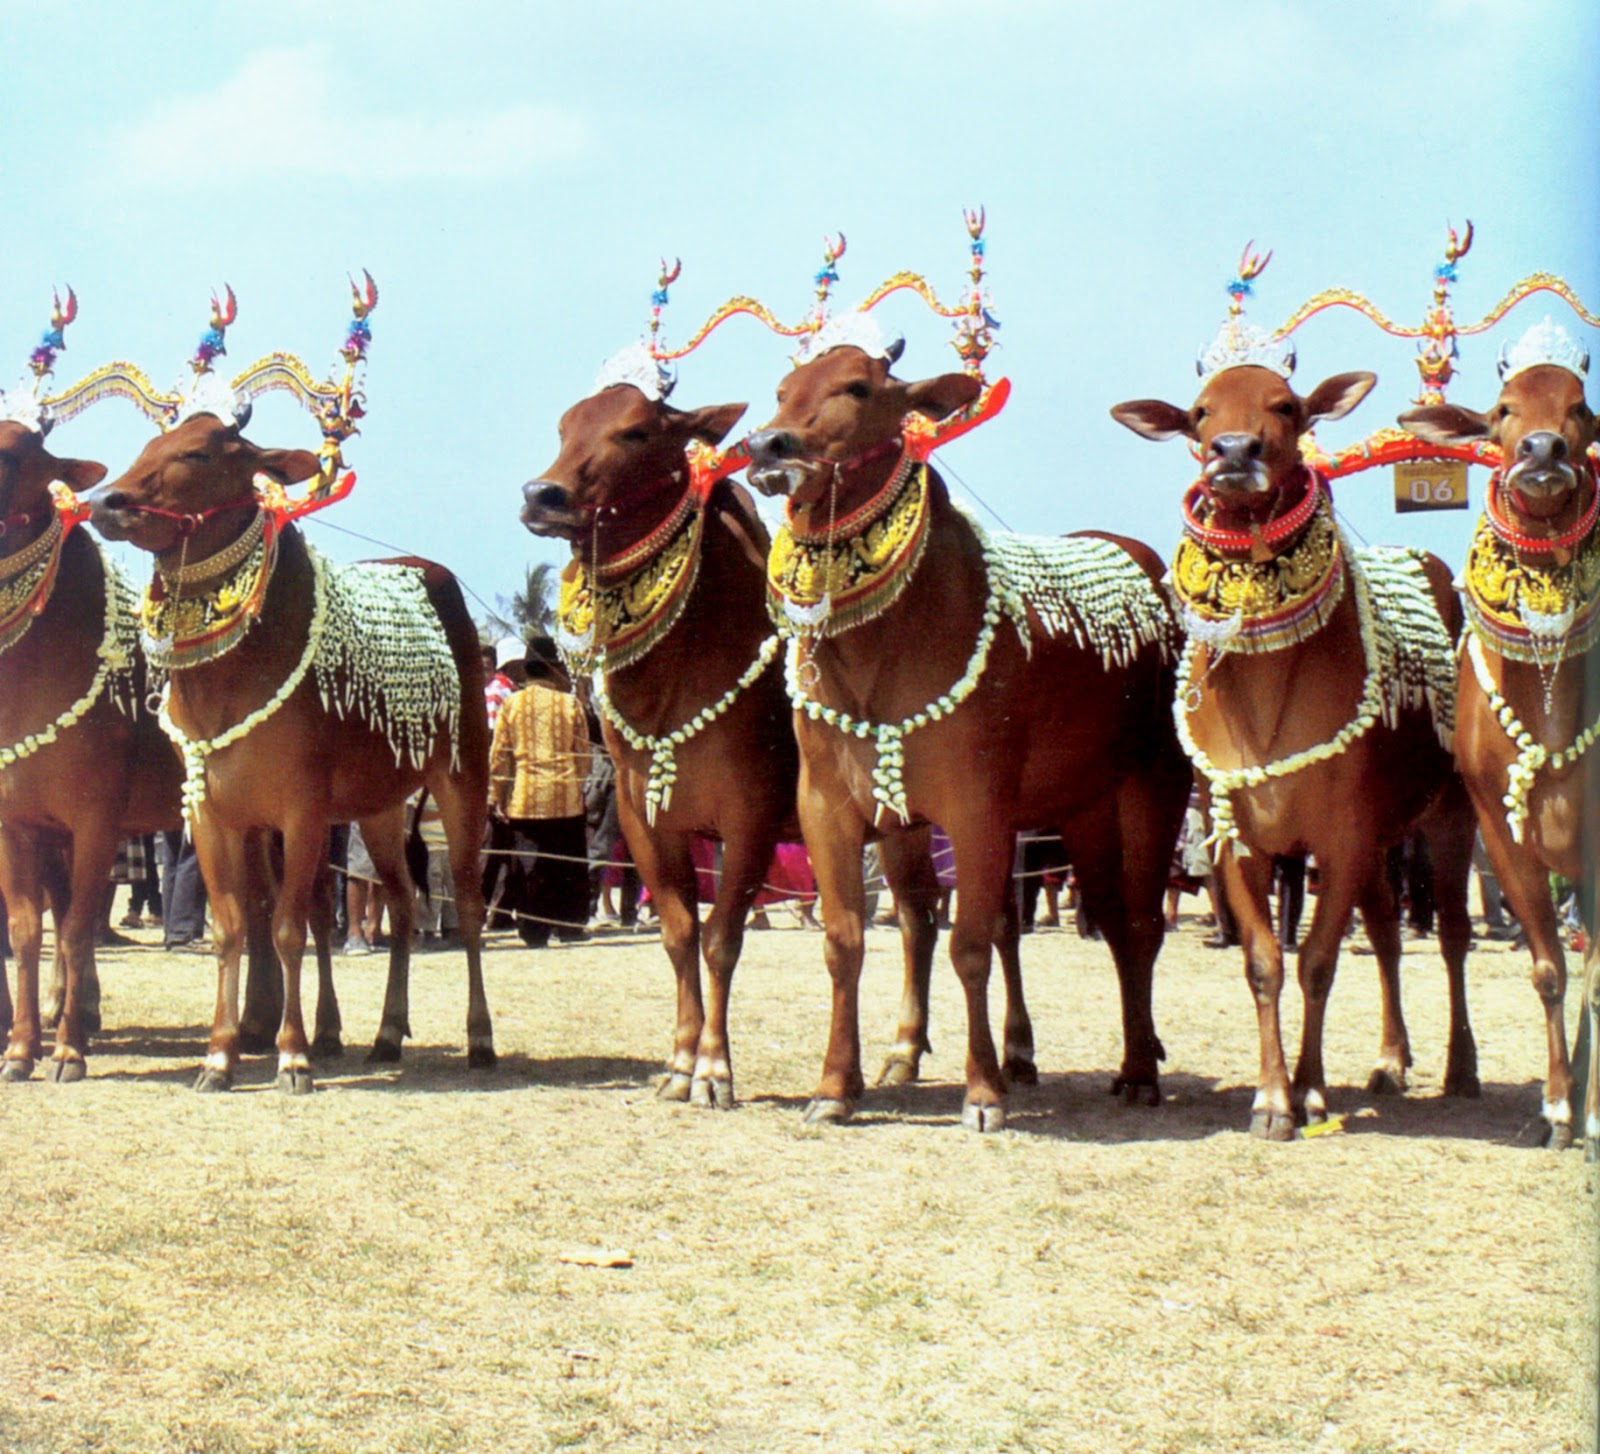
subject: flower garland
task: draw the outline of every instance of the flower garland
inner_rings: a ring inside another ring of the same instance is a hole
[[[103,571],[104,627],[97,655],[99,665],[85,693],[47,726],[0,750],[0,770],[14,766],[57,740],[60,734],[79,723],[116,678],[120,686],[109,691],[114,705],[126,714],[132,713],[132,668],[137,654],[137,633],[132,592],[109,559],[95,547]]]
[[[715,702],[697,712],[692,718],[670,733],[655,735],[640,733],[630,725],[610,699],[603,672],[595,672],[593,679],[595,701],[604,716],[634,750],[651,753],[645,798],[646,822],[653,827],[659,810],[669,809],[677,774],[676,751],[728,711],[741,694],[756,682],[768,667],[781,644],[780,636],[772,635],[763,641],[755,658],[735,684]]]
[[[1522,843],[1529,812],[1528,798],[1537,774],[1545,765],[1556,771],[1576,763],[1600,737],[1600,719],[1578,732],[1568,748],[1552,752],[1535,740],[1494,683],[1479,634],[1469,629],[1465,643],[1467,655],[1491,711],[1517,749],[1517,756],[1507,769],[1507,790],[1503,797],[1508,827],[1515,842]]]
[[[812,720],[824,722],[848,736],[873,740],[876,752],[872,773],[875,824],[886,809],[908,824],[910,816],[904,785],[904,739],[912,732],[953,712],[973,694],[983,673],[1001,618],[1010,619],[1025,650],[1031,653],[1030,605],[1046,634],[1070,636],[1078,645],[1099,651],[1103,663],[1126,662],[1144,644],[1157,641],[1166,652],[1175,632],[1170,612],[1150,580],[1125,551],[1111,542],[1089,538],[1050,539],[1003,534],[991,537],[971,515],[955,506],[978,538],[984,564],[986,593],[979,632],[963,675],[942,695],[898,723],[874,723],[818,702],[808,694],[800,652],[803,633],[792,633],[784,679],[791,704]]]

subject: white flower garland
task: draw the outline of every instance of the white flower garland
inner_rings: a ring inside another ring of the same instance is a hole
[[[184,761],[183,814],[185,823],[192,828],[194,813],[206,798],[206,761],[209,756],[242,739],[275,714],[299,687],[315,663],[327,622],[328,596],[325,567],[320,554],[308,546],[307,551],[314,574],[313,612],[302,657],[277,691],[265,704],[213,739],[190,739],[170,716],[171,683],[167,685],[162,695],[158,719],[167,736],[178,748]]]
[[[1241,840],[1230,795],[1241,788],[1258,786],[1274,778],[1287,776],[1340,755],[1374,726],[1384,712],[1383,673],[1373,609],[1365,575],[1346,548],[1366,671],[1361,697],[1354,717],[1330,740],[1276,761],[1237,769],[1219,769],[1196,742],[1189,727],[1185,697],[1192,677],[1197,641],[1187,641],[1177,671],[1177,694],[1172,709],[1181,745],[1197,770],[1205,777],[1210,788],[1213,827],[1205,843],[1219,851],[1226,841],[1233,844],[1238,857],[1249,857],[1249,849]]]
[[[132,665],[136,641],[131,594],[112,564],[98,549],[104,578],[104,630],[97,654],[99,665],[84,695],[46,726],[8,747],[0,748],[0,769],[8,768],[32,756],[44,747],[53,744],[62,732],[76,725],[97,702],[113,675],[127,672]],[[126,712],[129,706],[126,701],[114,699],[115,705]]]
[[[1501,799],[1507,810],[1506,820],[1514,841],[1521,844],[1529,812],[1528,797],[1538,772],[1547,765],[1554,770],[1576,763],[1600,737],[1600,720],[1579,732],[1568,748],[1552,752],[1535,740],[1493,683],[1480,639],[1475,630],[1468,628],[1465,647],[1479,685],[1502,728],[1518,749],[1518,754],[1507,770],[1507,790]]]
[[[740,695],[758,680],[771,662],[781,644],[781,638],[774,634],[763,641],[755,658],[735,684],[714,703],[700,710],[687,722],[670,733],[656,736],[637,732],[613,704],[606,690],[604,674],[597,671],[593,678],[595,699],[603,715],[633,749],[651,753],[645,800],[647,824],[654,827],[658,810],[669,809],[673,790],[677,777],[676,750],[728,711]]]

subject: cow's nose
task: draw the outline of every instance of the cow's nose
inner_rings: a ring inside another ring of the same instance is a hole
[[[88,505],[92,510],[123,511],[128,503],[128,496],[121,490],[102,485],[95,488],[80,497],[80,502]]]
[[[523,488],[525,503],[529,506],[543,509],[556,510],[566,509],[569,505],[569,496],[565,487],[545,480],[535,479],[526,483]]]
[[[1561,434],[1553,431],[1535,431],[1526,434],[1519,440],[1516,451],[1519,459],[1536,466],[1547,466],[1565,461],[1568,454],[1567,442]]]
[[[1210,452],[1216,459],[1230,464],[1241,465],[1258,460],[1262,452],[1262,442],[1259,436],[1246,433],[1228,433],[1214,436],[1210,445]]]
[[[796,457],[800,452],[797,438],[791,431],[776,429],[762,429],[751,434],[745,442],[752,460],[757,463],[767,463]]]

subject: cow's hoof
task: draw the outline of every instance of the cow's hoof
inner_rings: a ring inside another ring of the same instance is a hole
[[[75,1083],[86,1078],[87,1070],[85,1061],[78,1055],[51,1059],[48,1063],[46,1072],[49,1080],[61,1084]]]
[[[689,1099],[691,1104],[699,1108],[728,1110],[734,1108],[735,1100],[731,1079],[719,1077],[702,1077],[693,1080]]]
[[[1273,1142],[1288,1142],[1293,1140],[1295,1135],[1295,1123],[1292,1115],[1263,1109],[1253,1112],[1250,1130],[1253,1137]]]
[[[962,1115],[962,1124],[965,1129],[980,1133],[996,1132],[1004,1129],[1006,1121],[1005,1107],[1001,1104],[981,1104],[973,1102],[966,1102]]]
[[[810,1126],[844,1123],[853,1117],[855,1107],[852,1102],[834,1098],[819,1097],[811,1100],[806,1107],[803,1116],[803,1124]]]
[[[233,1079],[232,1072],[203,1066],[198,1075],[193,1088],[197,1093],[213,1093],[226,1092],[232,1089]]]
[[[1155,1080],[1136,1077],[1118,1077],[1111,1086],[1111,1094],[1121,1097],[1127,1105],[1153,1107],[1158,1106],[1162,1100],[1159,1085]]]
[[[1545,1144],[1552,1152],[1562,1152],[1570,1148],[1574,1141],[1574,1132],[1570,1122],[1550,1122]]]
[[[337,1033],[318,1035],[312,1043],[310,1049],[311,1056],[318,1060],[333,1060],[342,1058],[344,1049],[341,1036]]]
[[[1402,1094],[1407,1090],[1407,1079],[1403,1069],[1398,1070],[1391,1066],[1379,1065],[1373,1069],[1366,1086],[1367,1094],[1382,1096]]]
[[[467,1059],[469,1069],[494,1069],[498,1062],[497,1054],[492,1044],[469,1044]]]
[[[891,1053],[884,1063],[876,1082],[879,1087],[896,1087],[915,1083],[919,1078],[919,1067],[915,1059],[908,1055],[897,1053]]]
[[[30,1079],[34,1068],[34,1061],[31,1059],[7,1057],[0,1065],[0,1082],[21,1083]]]
[[[311,1071],[306,1067],[287,1067],[279,1070],[277,1081],[277,1087],[280,1092],[291,1095],[308,1095],[314,1090],[314,1083]]]
[[[1444,1095],[1450,1097],[1477,1099],[1481,1096],[1481,1086],[1479,1078],[1475,1072],[1447,1074],[1444,1084]]]
[[[402,1043],[396,1040],[391,1040],[380,1035],[374,1042],[366,1057],[368,1063],[389,1064],[401,1062],[402,1057]]]
[[[686,1103],[690,1100],[693,1084],[692,1075],[677,1071],[670,1071],[657,1089],[657,1098],[664,1101]]]
[[[1039,1074],[1035,1062],[1030,1058],[1008,1058],[1002,1067],[1003,1075],[1010,1086],[1036,1086],[1039,1082]]]

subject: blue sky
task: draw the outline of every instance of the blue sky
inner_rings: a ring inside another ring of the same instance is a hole
[[[1015,385],[1006,414],[945,452],[956,473],[1015,528],[1050,533],[1089,526],[1125,530],[1169,550],[1190,463],[1180,445],[1138,441],[1105,412],[1129,396],[1192,397],[1195,353],[1225,313],[1225,284],[1247,239],[1276,253],[1251,302],[1251,317],[1272,324],[1322,287],[1356,287],[1396,320],[1419,322],[1450,223],[1478,228],[1455,295],[1458,320],[1475,321],[1528,271],[1557,271],[1599,309],[1600,6],[1569,0],[1406,0],[1054,3],[1037,0],[860,0],[854,7],[499,3],[462,6],[287,0],[260,6],[77,2],[9,7],[10,72],[0,103],[0,171],[13,207],[0,300],[0,379],[16,376],[47,319],[51,284],[71,282],[82,304],[56,375],[63,385],[113,356],[134,359],[162,385],[175,380],[205,324],[210,289],[229,281],[241,303],[226,362],[236,371],[275,348],[328,368],[347,317],[346,272],[369,267],[379,283],[365,433],[346,451],[361,483],[328,520],[446,562],[486,601],[511,592],[528,560],[565,556],[516,524],[520,483],[553,459],[558,414],[586,390],[601,359],[643,330],[660,256],[684,260],[664,330],[679,339],[728,294],[751,292],[791,319],[807,307],[824,233],[849,236],[835,298],[849,305],[895,269],[915,268],[951,297],[965,276],[964,206],[987,206],[992,306],[1004,325],[992,368]],[[1333,446],[1391,421],[1418,386],[1409,346],[1347,316],[1302,331],[1298,386],[1359,366],[1379,373],[1379,389],[1323,441]],[[750,400],[749,426],[767,418],[787,350],[752,322],[739,320],[681,366],[678,404]],[[1387,475],[1344,484],[1340,506],[1367,539],[1424,543],[1459,563],[1468,518],[1394,516]],[[114,402],[60,428],[53,447],[122,469],[150,427]],[[881,310],[908,335],[905,377],[956,368],[944,326],[907,298]],[[1495,334],[1467,342],[1453,398],[1483,408],[1494,395]],[[249,434],[263,444],[315,443],[309,420],[275,397],[261,402]],[[336,559],[375,553],[361,542],[313,524],[312,538]],[[1534,301],[1499,332],[1516,333],[1548,310]]]

